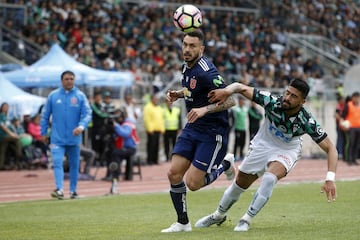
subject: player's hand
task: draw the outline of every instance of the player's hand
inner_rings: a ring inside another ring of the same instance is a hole
[[[48,137],[46,136],[41,136],[41,141],[46,144],[48,144]]]
[[[219,89],[213,90],[208,93],[209,101],[211,103],[215,103],[215,101],[218,105],[226,101],[227,98],[232,94],[229,90],[224,88],[225,89]]]
[[[325,181],[324,185],[321,188],[321,193],[326,193],[327,200],[328,202],[335,201],[336,199],[336,185],[334,181]]]
[[[192,123],[196,121],[198,119],[202,117],[206,114],[208,110],[207,111],[206,107],[202,107],[200,108],[193,108],[187,115],[187,117],[188,123]]]
[[[178,98],[178,94],[177,91],[173,90],[169,90],[166,95],[166,100],[170,102],[171,103],[175,102]]]
[[[73,130],[73,135],[77,136],[78,135],[82,133],[83,131],[84,130],[80,127],[78,127]]]

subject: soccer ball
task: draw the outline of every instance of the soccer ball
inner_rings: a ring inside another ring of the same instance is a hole
[[[351,126],[349,121],[348,120],[344,120],[340,122],[340,128],[344,131],[350,130],[349,129]]]
[[[197,29],[201,26],[202,22],[202,16],[201,12],[196,6],[189,4],[185,4],[176,9],[173,16],[173,22],[177,29],[178,29],[183,32],[189,32],[193,31]]]

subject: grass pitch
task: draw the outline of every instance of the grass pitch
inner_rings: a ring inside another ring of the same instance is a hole
[[[189,239],[193,240],[218,239],[222,240],[235,239],[259,239],[263,240],[270,239],[327,239],[359,239],[360,235],[360,181],[351,181],[347,182],[337,182],[338,193],[337,202],[327,203],[325,196],[319,192],[321,183],[315,183],[279,185],[274,189],[273,196],[265,207],[254,220],[248,232],[233,232],[234,227],[247,208],[256,189],[252,188],[247,191],[228,213],[228,220],[219,227],[215,226],[204,229],[193,228],[193,232],[181,233],[160,233],[161,229],[166,228],[177,219],[168,193],[120,195],[105,197],[97,197],[74,200],[52,200],[34,201],[0,204],[0,239],[4,240],[13,239],[34,239],[38,240],[73,239],[99,239],[103,240],[112,239],[131,240],[168,239]],[[190,219],[193,225],[197,219],[214,211],[224,189],[206,189],[196,192],[188,192],[188,209]]]

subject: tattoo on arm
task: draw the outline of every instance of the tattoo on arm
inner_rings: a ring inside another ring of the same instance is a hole
[[[223,111],[228,109],[235,105],[235,101],[232,96],[229,96],[227,99],[227,100],[220,104],[215,103],[211,104],[206,107],[208,111],[208,113],[213,113]]]

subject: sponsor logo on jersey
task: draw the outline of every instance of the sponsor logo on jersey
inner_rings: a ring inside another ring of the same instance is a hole
[[[289,165],[287,166],[290,167],[292,163],[289,157],[286,156],[282,154],[278,154],[277,157],[278,158],[283,160],[285,164]]]
[[[217,87],[218,87],[223,83],[223,79],[219,74],[216,79],[213,79],[213,84]]]
[[[259,91],[260,95],[263,95],[268,97],[272,94],[270,92],[261,90]]]
[[[269,126],[269,130],[272,134],[280,139],[285,142],[290,142],[292,138],[285,135],[283,131],[282,133],[283,128],[281,131],[277,128],[271,124]],[[283,125],[282,127],[284,127]]]
[[[286,126],[282,125],[280,125],[276,128],[282,132],[286,133],[287,131],[287,130]]]

